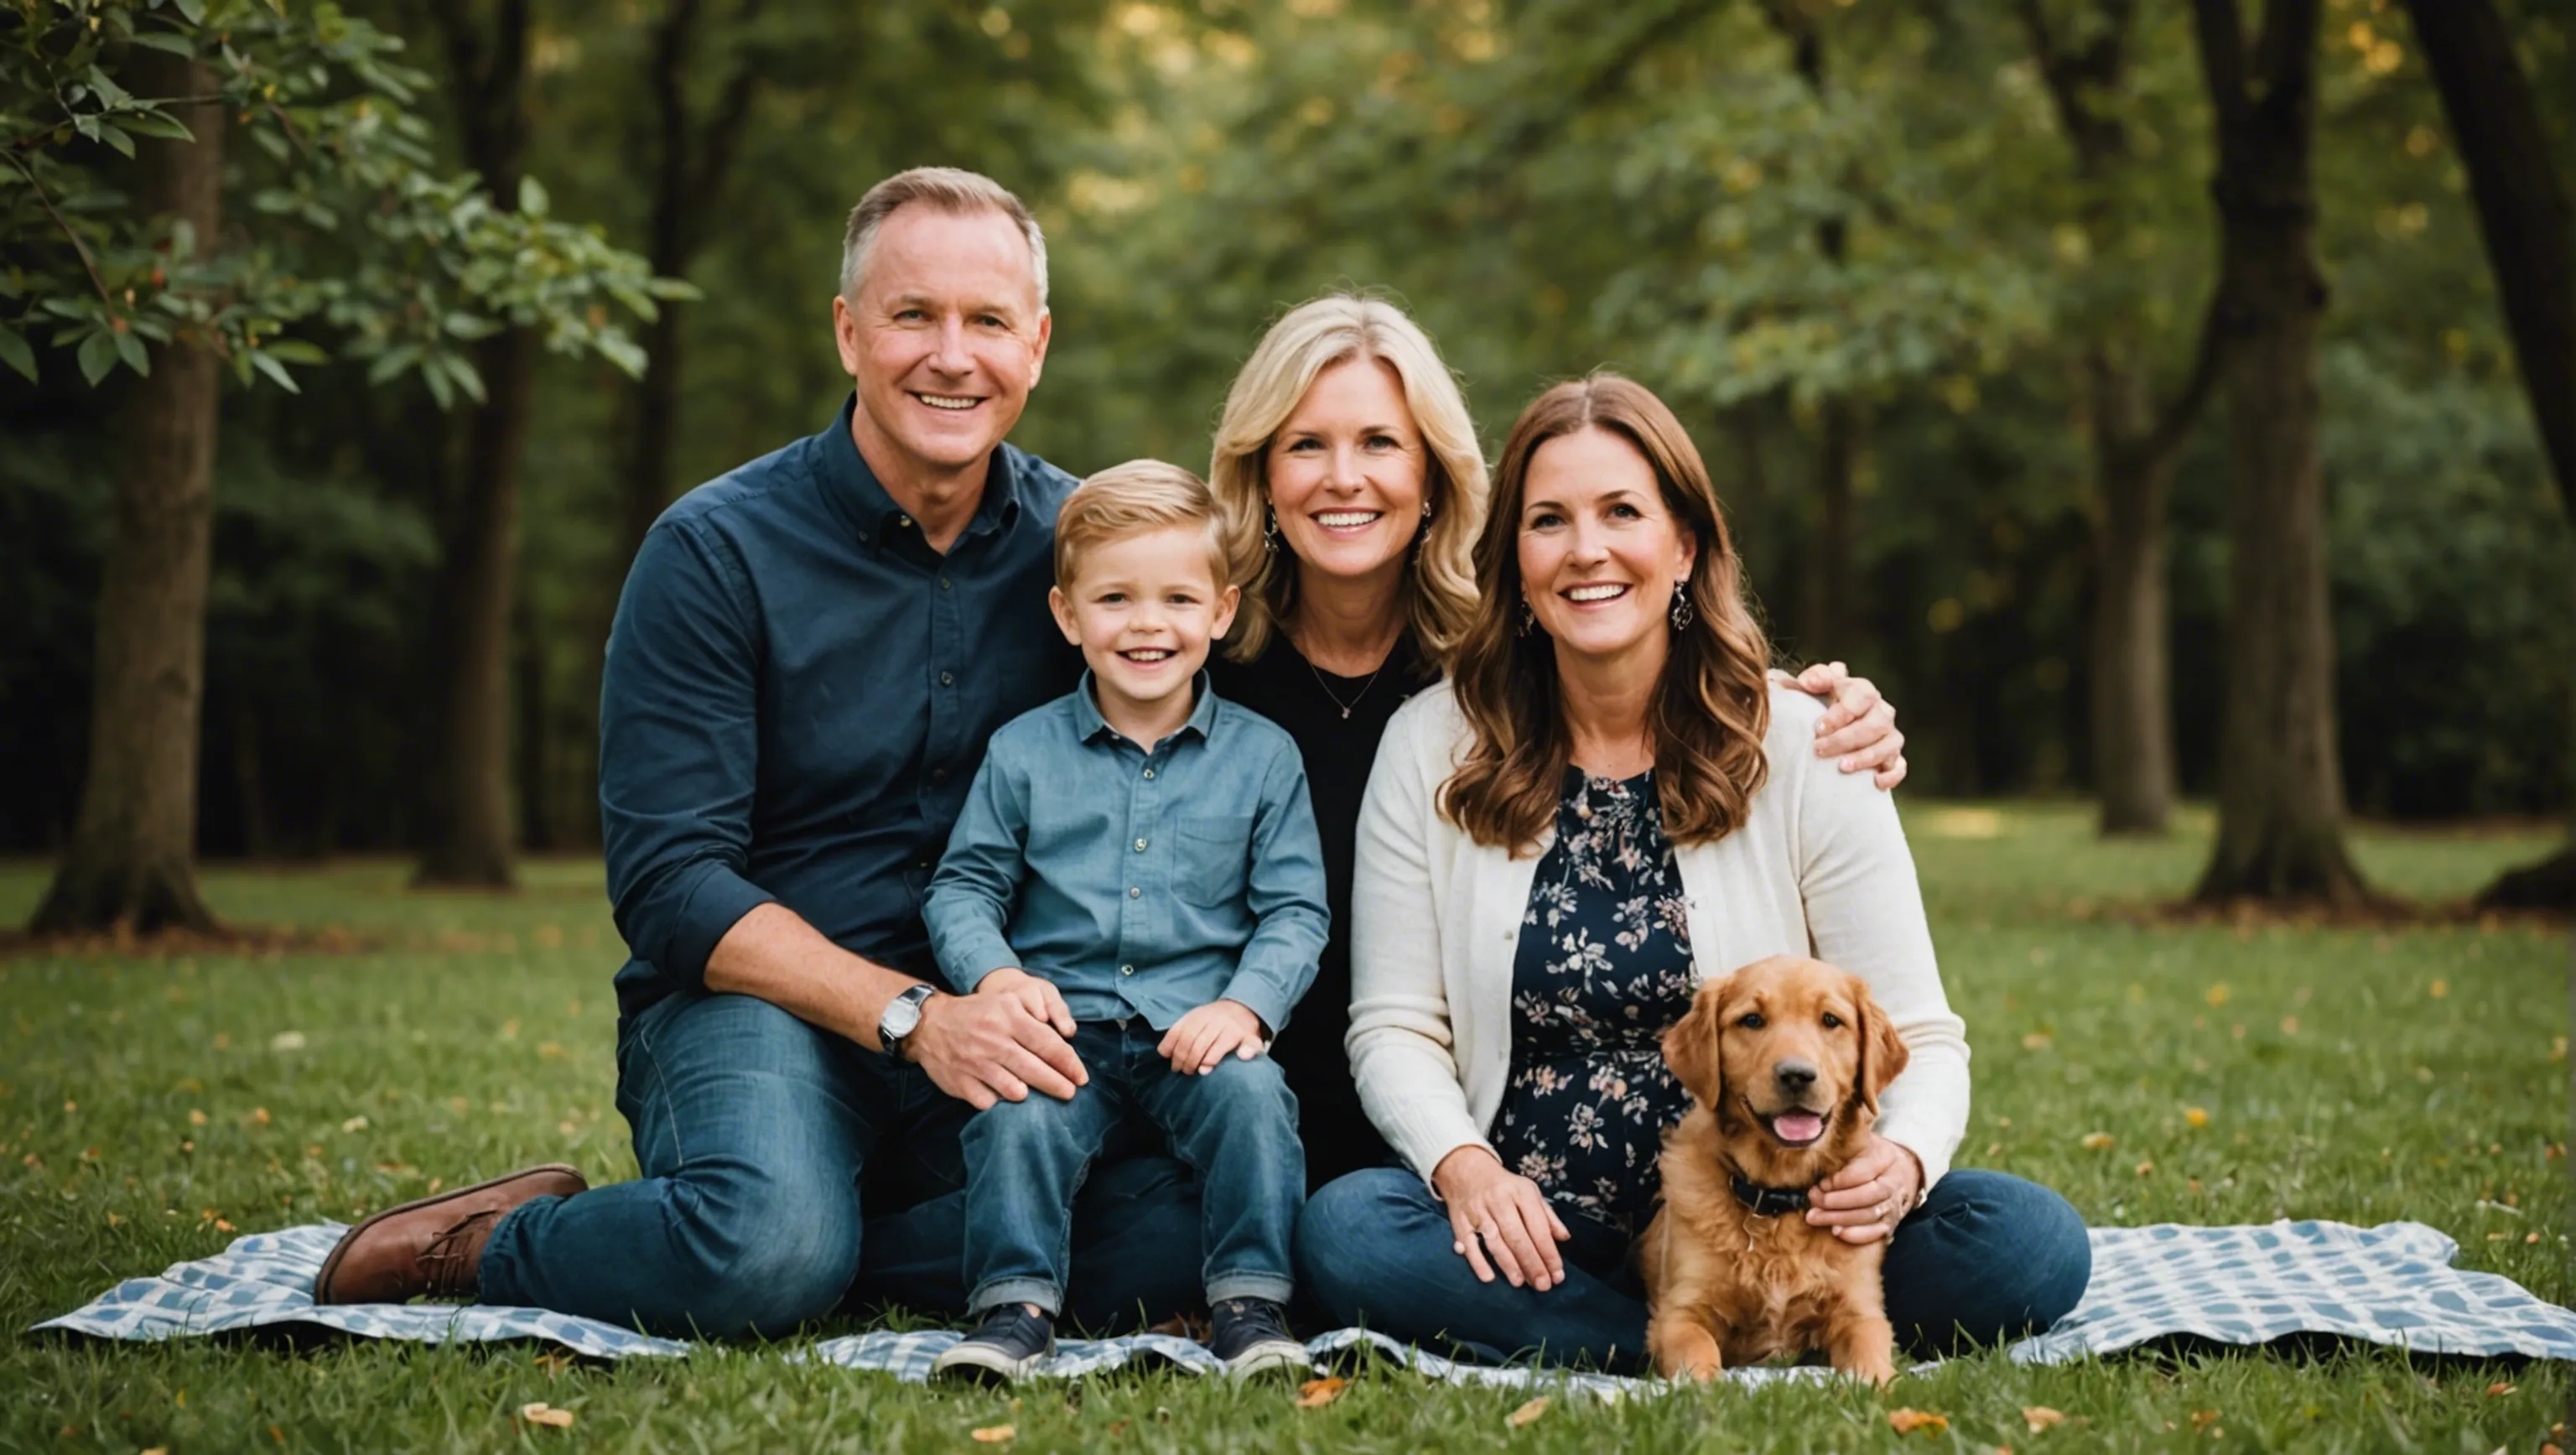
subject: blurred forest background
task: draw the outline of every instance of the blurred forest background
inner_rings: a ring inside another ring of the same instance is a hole
[[[1919,794],[2103,796],[2108,828],[2153,832],[2175,796],[2323,771],[2308,866],[2219,887],[2341,894],[2332,838],[2343,810],[2404,820],[2564,813],[2576,791],[2576,547],[2523,376],[2569,378],[2519,362],[2479,206],[2537,208],[2538,270],[2566,327],[2576,16],[2562,0],[2417,0],[2501,28],[2512,64],[2450,94],[2514,110],[2511,161],[2557,188],[2484,197],[2417,19],[2386,0],[2245,0],[2093,0],[1037,0],[806,5],[770,0],[358,0],[343,12],[175,0],[29,0],[11,9],[1,322],[27,361],[0,386],[0,852],[60,853],[81,837],[94,745],[141,716],[96,693],[108,549],[181,353],[219,355],[202,675],[188,831],[206,856],[407,852],[438,882],[506,882],[514,854],[595,846],[596,705],[604,629],[639,534],[680,491],[827,423],[844,393],[827,324],[844,213],[874,179],[933,161],[988,171],[1033,201],[1053,243],[1055,343],[1017,441],[1078,472],[1142,454],[1198,464],[1231,372],[1285,306],[1340,285],[1383,290],[1416,313],[1463,376],[1489,446],[1545,382],[1609,363],[1679,408],[1718,477],[1777,641],[1793,656],[1843,658],[1900,704]],[[307,136],[357,134],[400,104],[402,196],[470,171],[496,201],[372,244],[315,192]],[[252,134],[282,77],[303,132],[228,150],[216,201],[177,199],[145,101],[225,91],[201,111]],[[323,240],[269,258],[270,322],[153,305],[166,262],[247,257],[299,226]],[[142,158],[66,118],[118,111],[50,60],[75,42],[127,100]],[[137,901],[133,846],[61,923],[186,920]],[[447,302],[292,290],[385,267],[447,278]],[[2227,726],[2230,673],[2273,682],[2295,727]],[[2322,617],[2243,626],[2268,583],[2295,599],[2315,557]],[[260,16],[277,41],[340,51],[241,80]],[[2314,498],[2302,507],[2297,432],[2303,368],[2315,379]],[[541,252],[563,286],[512,295]],[[182,240],[162,219],[221,204]],[[477,232],[538,217],[548,238]],[[2286,314],[2256,295],[2288,278]]]

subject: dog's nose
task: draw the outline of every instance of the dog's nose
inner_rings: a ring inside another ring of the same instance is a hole
[[[1802,1060],[1784,1060],[1775,1065],[1775,1079],[1783,1090],[1794,1092],[1803,1092],[1815,1083],[1818,1073],[1814,1065]]]

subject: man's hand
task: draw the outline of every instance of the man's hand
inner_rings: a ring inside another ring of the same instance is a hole
[[[1875,769],[1874,783],[1882,790],[1893,790],[1908,774],[1902,750],[1906,737],[1895,728],[1896,710],[1868,679],[1852,676],[1842,661],[1812,664],[1793,678],[1774,670],[1774,677],[1831,703],[1816,729],[1818,757],[1840,757],[1839,769],[1846,773]]]
[[[1923,1185],[1922,1167],[1914,1152],[1873,1133],[1866,1148],[1855,1159],[1810,1191],[1806,1222],[1831,1229],[1835,1237],[1847,1243],[1864,1244],[1892,1236],[1898,1222],[1918,1204]]]
[[[1261,1053],[1265,1035],[1257,1014],[1238,1002],[1221,999],[1186,1013],[1169,1030],[1156,1049],[1181,1074],[1206,1074],[1214,1070],[1229,1052],[1249,1061]]]
[[[984,1111],[998,1100],[1023,1101],[1032,1090],[1066,1101],[1088,1080],[1087,1072],[1067,1040],[1074,1023],[1054,986],[1015,969],[994,972],[979,983],[976,994],[933,996],[923,1007],[921,1023],[905,1042],[905,1049],[942,1090]],[[1022,984],[1002,979],[1014,975]]]

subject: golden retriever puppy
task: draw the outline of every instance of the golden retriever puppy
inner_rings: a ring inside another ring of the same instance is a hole
[[[1664,1057],[1698,1103],[1667,1136],[1661,1156],[1662,1206],[1641,1242],[1641,1261],[1649,1303],[1648,1350],[1661,1374],[1710,1380],[1724,1368],[1821,1348],[1836,1368],[1884,1385],[1894,1377],[1892,1327],[1885,1313],[1881,1277],[1884,1240],[1854,1246],[1804,1221],[1805,1190],[1842,1167],[1865,1147],[1882,1091],[1907,1064],[1908,1053],[1859,977],[1813,959],[1779,955],[1702,985],[1690,1012],[1663,1038]]]

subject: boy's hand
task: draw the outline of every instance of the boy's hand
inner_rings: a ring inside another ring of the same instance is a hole
[[[1075,1032],[1075,1023],[1058,989],[1052,983],[1015,966],[992,970],[976,984],[975,994],[1005,997],[1015,1001],[1034,1018],[1048,1023],[1062,1036],[1069,1039]]]
[[[1222,999],[1189,1011],[1172,1026],[1157,1048],[1180,1074],[1208,1074],[1230,1052],[1247,1061],[1262,1053],[1264,1030],[1258,1015],[1239,1002]]]

